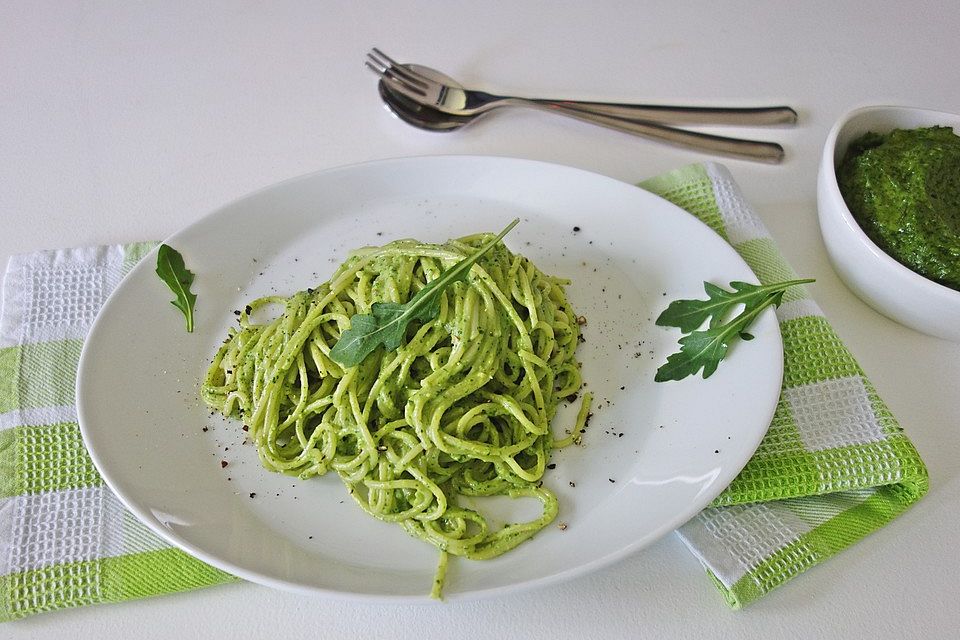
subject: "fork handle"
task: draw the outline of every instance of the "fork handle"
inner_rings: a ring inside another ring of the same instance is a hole
[[[795,110],[787,106],[736,108],[632,104],[623,104],[585,101],[555,100],[538,99],[530,101],[550,107],[556,106],[624,119],[671,125],[724,125],[747,126],[791,125],[796,123],[798,116]]]
[[[732,138],[675,128],[656,123],[630,120],[592,113],[577,109],[529,100],[527,105],[608,128],[664,142],[685,148],[738,158],[775,164],[781,162],[784,156],[784,148],[777,143]]]

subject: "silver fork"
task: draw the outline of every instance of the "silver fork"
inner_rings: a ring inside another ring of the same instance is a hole
[[[571,107],[615,117],[665,124],[681,124],[685,125],[704,124],[759,126],[796,123],[797,114],[792,108],[785,106],[747,108],[702,107],[632,104],[546,99],[533,99],[510,96],[499,96],[480,91],[467,89],[452,81],[443,83],[398,63],[374,46],[368,54],[367,66],[379,74],[385,72],[396,85],[418,96],[421,103],[447,113],[466,116],[478,114],[505,104],[534,103]]]
[[[796,121],[796,112],[788,107],[742,108],[685,107],[528,99],[495,95],[465,89],[452,79],[439,72],[417,65],[418,69],[431,72],[434,78],[397,62],[374,47],[367,57],[366,66],[380,76],[390,89],[426,107],[453,115],[471,117],[501,106],[511,105],[538,108],[613,129],[694,149],[754,160],[775,163],[783,160],[783,148],[775,143],[724,137],[665,126],[664,122],[692,124],[788,124]]]

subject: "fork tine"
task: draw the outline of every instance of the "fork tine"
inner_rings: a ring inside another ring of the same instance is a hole
[[[396,73],[397,68],[385,65],[374,57],[368,54],[368,59],[365,63],[367,67],[374,71],[384,79],[392,82],[395,87],[404,89],[415,94],[421,98],[427,97],[424,89],[407,81],[401,74]]]
[[[374,59],[378,64],[391,69],[398,75],[403,77],[409,82],[425,90],[430,86],[420,74],[408,69],[403,65],[397,62],[376,47],[372,47],[372,53],[368,53],[368,58]],[[383,60],[376,60],[377,56]]]
[[[402,66],[381,50],[375,46],[370,49],[375,55],[381,58],[391,65],[396,66]]]
[[[415,101],[419,102],[425,98],[426,94],[417,88],[409,85],[394,75],[390,68],[383,67],[379,67],[369,61],[365,61],[365,66],[378,75],[384,81],[388,82],[393,89],[405,96]]]
[[[385,79],[391,82],[391,85],[415,101],[420,102],[427,98],[427,95],[424,91],[417,87],[409,85],[406,81],[396,76],[392,71],[392,69],[388,69],[385,73]]]
[[[376,66],[369,61],[365,61],[364,64],[366,68],[367,68],[379,76],[379,77],[384,78],[386,73],[385,69]]]
[[[403,77],[407,82],[425,90],[429,89],[431,85],[420,75],[404,66],[399,66],[393,65],[389,68],[398,75]]]

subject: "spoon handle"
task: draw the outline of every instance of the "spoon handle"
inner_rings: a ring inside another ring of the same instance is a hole
[[[735,108],[605,103],[600,102],[538,99],[530,101],[547,106],[553,106],[575,109],[596,114],[630,120],[637,120],[654,123],[676,125],[722,125],[747,126],[791,125],[796,123],[798,116],[795,110],[786,106]]]
[[[651,122],[624,119],[585,111],[549,103],[541,103],[532,101],[525,104],[533,107],[612,129],[690,149],[732,157],[776,164],[781,162],[784,156],[784,148],[776,143],[718,136],[710,134],[674,128]]]

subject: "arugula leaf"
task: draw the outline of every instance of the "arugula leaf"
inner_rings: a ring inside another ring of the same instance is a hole
[[[504,237],[520,220],[516,218],[492,240],[470,256],[461,260],[427,284],[406,303],[378,302],[372,305],[370,314],[356,314],[352,316],[350,328],[342,333],[339,339],[330,352],[330,358],[346,367],[356,366],[381,344],[388,350],[395,350],[403,343],[408,324],[413,321],[428,322],[439,313],[441,295],[444,289],[455,282],[465,280],[472,266]]]
[[[655,322],[659,326],[676,327],[686,334],[695,330],[709,319],[711,327],[718,326],[735,305],[742,304],[749,307],[762,301],[769,293],[798,284],[812,282],[812,280],[796,280],[763,286],[737,281],[730,282],[731,292],[709,282],[703,282],[705,291],[708,295],[708,300],[691,299],[673,301]]]
[[[194,282],[195,275],[186,268],[182,255],[176,250],[165,244],[161,244],[158,250],[156,273],[171,290],[176,295],[176,299],[170,302],[182,312],[185,318],[187,332],[193,332],[194,324],[194,308],[197,296],[190,291],[190,285]]]
[[[764,286],[740,282],[731,282],[732,292],[707,282],[703,285],[710,299],[706,300],[681,300],[671,303],[656,321],[656,325],[679,327],[686,335],[679,340],[680,351],[669,356],[666,363],[657,370],[654,381],[680,380],[691,375],[696,375],[702,368],[704,380],[713,374],[726,355],[732,341],[736,338],[751,340],[755,337],[746,330],[767,306],[779,306],[786,291],[789,287],[813,282],[812,278],[782,282]],[[741,304],[745,307],[743,311],[728,322],[723,321],[734,308]],[[709,320],[708,327],[702,331],[696,329]]]

